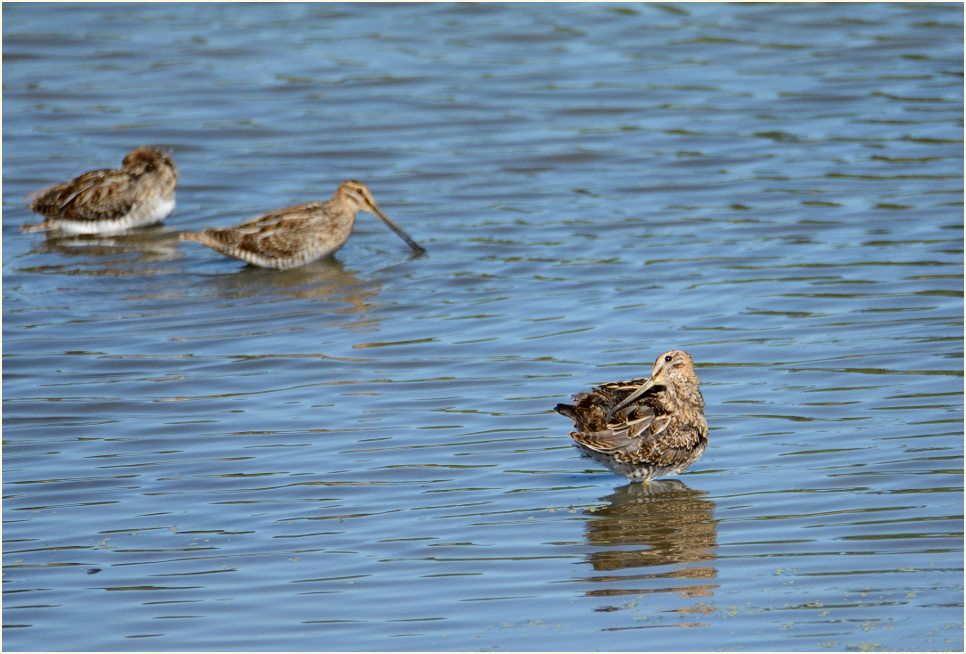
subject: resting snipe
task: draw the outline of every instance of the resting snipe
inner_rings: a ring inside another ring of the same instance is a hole
[[[614,472],[633,480],[647,481],[666,475],[680,473],[700,458],[708,445],[708,429],[703,413],[705,406],[691,356],[683,351],[672,350],[658,357],[649,378],[607,383],[575,396],[572,405],[558,404],[555,410],[573,420],[578,430],[570,433],[579,449]]]
[[[162,221],[173,211],[175,204],[175,190],[178,178],[178,170],[169,154],[152,147],[142,146],[131,151],[124,157],[121,169],[99,169],[86,172],[71,180],[42,189],[31,194],[30,210],[46,217],[41,223],[22,226],[22,232],[50,231],[72,234],[110,234]]]

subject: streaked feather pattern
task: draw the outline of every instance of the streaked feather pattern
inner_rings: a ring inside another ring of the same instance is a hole
[[[25,232],[56,231],[72,234],[108,234],[158,222],[167,217],[174,208],[178,170],[169,154],[155,148],[143,146],[133,150],[125,156],[120,169],[99,169],[86,172],[70,180],[36,191],[28,196],[31,211],[46,216],[43,222],[21,227]]]
[[[664,475],[679,473],[696,461],[704,452],[708,441],[708,431],[703,412],[705,406],[691,357],[685,352],[673,350],[658,357],[650,377],[602,384],[585,393],[574,395],[573,404],[559,404],[554,409],[572,420],[578,430],[570,433],[579,449],[613,471],[630,479],[647,481]]]
[[[358,211],[364,210],[378,217],[402,238],[418,253],[425,251],[379,209],[365,184],[351,179],[342,183],[330,199],[323,202],[310,202],[274,210],[243,222],[236,226],[224,228],[208,228],[200,232],[182,234],[180,239],[200,243],[226,255],[265,268],[288,269],[303,265],[338,250],[350,237]]]

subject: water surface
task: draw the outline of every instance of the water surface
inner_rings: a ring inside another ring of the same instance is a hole
[[[961,650],[963,646],[963,42],[962,7],[954,4],[521,4],[5,5],[3,9],[4,642],[10,650]],[[553,405],[597,382],[645,375],[658,354],[673,347],[692,353],[702,379],[712,443],[701,461],[674,480],[631,486],[577,454]],[[162,225],[111,238],[50,239],[17,231],[33,220],[21,198],[31,190],[119,160],[141,143],[170,148],[181,172],[176,212]],[[227,225],[286,204],[325,198],[347,178],[365,180],[383,209],[429,251],[419,258],[372,216],[361,214],[352,239],[334,256],[286,273],[253,269],[176,237],[184,230]]]

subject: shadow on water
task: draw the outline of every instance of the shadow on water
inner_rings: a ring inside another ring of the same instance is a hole
[[[709,565],[694,565],[714,560],[717,547],[716,527],[713,515],[716,503],[702,497],[707,493],[691,489],[678,479],[653,481],[649,484],[633,483],[623,486],[602,500],[607,504],[588,511],[592,517],[586,524],[587,543],[597,549],[590,554],[588,561],[596,572],[602,573],[586,580],[599,587],[585,593],[592,597],[606,597],[660,593],[673,593],[681,597],[710,597],[718,585],[706,581],[718,577],[716,567]],[[626,571],[640,568],[649,569],[635,574],[622,574]],[[613,611],[616,607],[602,606],[595,611]]]

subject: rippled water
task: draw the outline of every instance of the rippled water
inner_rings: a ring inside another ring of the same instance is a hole
[[[4,645],[6,649],[665,650],[963,649],[963,12],[958,4],[765,5],[673,4],[363,5],[3,4]],[[597,382],[645,375],[657,354],[673,346],[694,354],[707,403],[712,445],[680,478],[630,485],[578,456],[553,405]],[[49,240],[17,230],[33,220],[21,197],[38,187],[117,162],[140,143],[170,148],[181,171],[177,211],[163,225],[116,237]],[[375,219],[361,214],[354,236],[335,256],[289,272],[259,271],[177,238],[182,230],[229,224],[287,204],[325,198],[346,177],[365,180],[386,212],[429,250],[419,258]]]

